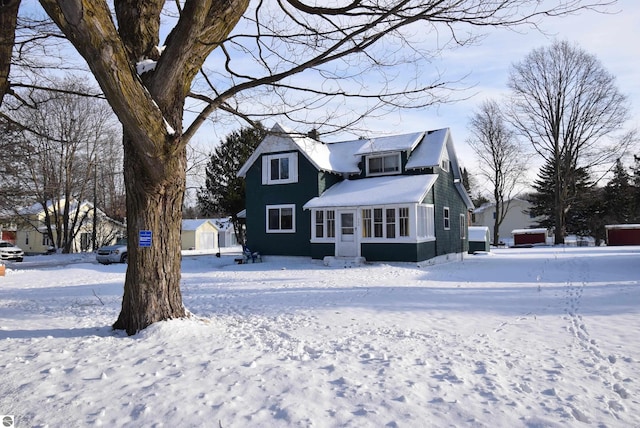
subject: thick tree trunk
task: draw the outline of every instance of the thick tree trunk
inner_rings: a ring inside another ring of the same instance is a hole
[[[9,75],[11,63],[12,52],[15,39],[15,31],[17,22],[17,18],[20,2],[20,0],[10,0],[0,2],[0,106],[2,104],[5,94],[9,92]]]
[[[182,207],[185,190],[186,151],[183,150],[162,161],[163,174],[145,175],[136,159],[135,145],[125,137],[125,162],[124,166],[126,189],[128,249],[128,263],[121,312],[112,328],[125,330],[131,336],[155,322],[183,317],[187,314],[182,301],[180,288],[181,268],[181,235]],[[151,247],[140,247],[140,231],[151,231]]]

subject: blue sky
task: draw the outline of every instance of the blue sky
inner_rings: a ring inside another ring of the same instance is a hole
[[[476,166],[475,156],[466,143],[469,134],[468,129],[469,118],[482,101],[490,98],[497,99],[508,93],[507,82],[511,64],[523,60],[526,55],[534,49],[551,45],[555,39],[566,40],[598,58],[606,70],[615,76],[619,90],[628,96],[631,109],[631,119],[628,123],[629,128],[640,128],[638,117],[640,113],[640,3],[636,0],[618,0],[617,5],[610,8],[611,13],[604,14],[586,10],[578,14],[560,18],[546,18],[541,23],[541,31],[523,28],[517,32],[503,29],[487,31],[485,38],[472,46],[444,52],[440,61],[434,64],[445,74],[445,79],[454,79],[459,76],[467,76],[462,84],[470,89],[460,94],[461,98],[469,98],[457,103],[422,109],[391,113],[380,119],[371,120],[365,127],[371,131],[370,136],[419,131],[447,127],[451,128],[458,155],[463,165],[471,169]],[[228,128],[222,127],[215,130],[204,128],[196,138],[204,150],[217,144],[229,132],[244,124],[237,124]],[[332,136],[330,140],[347,139],[352,136]],[[268,120],[264,124],[272,126]]]

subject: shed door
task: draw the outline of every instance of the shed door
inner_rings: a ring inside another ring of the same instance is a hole
[[[202,250],[215,249],[215,233],[213,232],[204,232],[199,235],[199,244],[197,247],[198,250]]]
[[[338,218],[339,222],[338,227],[338,234],[336,242],[336,257],[358,257],[358,245],[356,232],[355,211],[349,210],[351,211],[340,211]]]

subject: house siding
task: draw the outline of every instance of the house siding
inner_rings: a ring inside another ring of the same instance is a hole
[[[436,256],[454,253],[466,253],[468,250],[468,241],[466,238],[468,236],[467,209],[454,184],[453,175],[450,167],[448,172],[438,168],[438,178],[432,190],[435,203],[435,212]],[[460,239],[460,214],[464,214],[465,221],[465,239]],[[444,207],[449,207],[449,216],[450,226],[447,231],[444,227]]]
[[[294,254],[302,256],[311,256],[311,247],[309,236],[311,215],[309,211],[304,211],[302,207],[305,202],[318,195],[322,180],[319,180],[318,173],[311,163],[302,155],[298,153],[298,182],[287,184],[262,185],[262,160],[256,161],[246,173],[246,187],[253,194],[247,199],[246,210],[247,244],[254,251],[272,255],[287,255]],[[295,233],[266,233],[266,216],[265,205],[295,204]],[[323,181],[330,182],[329,177]]]
[[[426,242],[417,243],[362,243],[361,248],[361,253],[364,258],[369,261],[393,261],[416,262],[427,260],[436,256],[435,240]]]

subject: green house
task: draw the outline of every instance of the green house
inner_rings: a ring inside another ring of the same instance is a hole
[[[324,143],[275,125],[237,174],[246,179],[246,226],[248,246],[264,255],[283,255],[306,256],[321,259],[327,257],[362,258],[371,261],[397,261],[422,262],[439,257],[460,257],[468,251],[468,217],[473,205],[462,184],[460,169],[449,129],[331,143]]]

